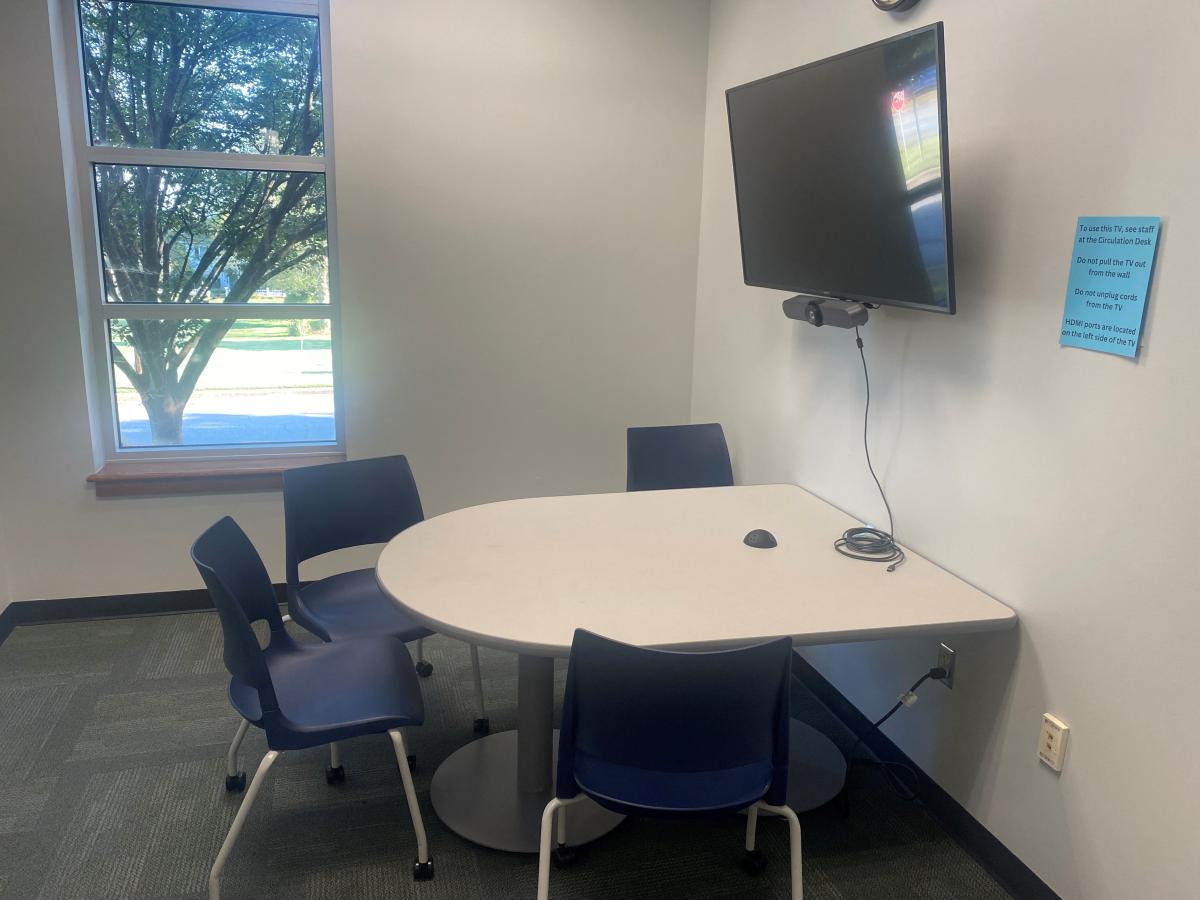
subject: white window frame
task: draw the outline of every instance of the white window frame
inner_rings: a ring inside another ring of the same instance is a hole
[[[187,461],[311,455],[321,457],[346,451],[341,360],[341,331],[329,10],[329,0],[142,0],[163,5],[198,6],[244,12],[293,14],[316,18],[321,59],[323,156],[255,154],[99,146],[91,145],[82,57],[80,20],[77,0],[59,0],[62,28],[61,61],[67,87],[64,98],[69,144],[68,189],[76,195],[82,279],[76,279],[80,297],[89,408],[96,466],[114,462]],[[106,302],[93,172],[93,164],[146,165],[312,172],[324,174],[329,304],[143,304]],[[107,322],[112,319],[195,319],[263,319],[326,318],[330,319],[335,435],[334,442],[296,444],[186,445],[121,448]]]

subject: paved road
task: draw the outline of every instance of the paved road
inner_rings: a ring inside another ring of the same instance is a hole
[[[245,444],[328,442],[336,440],[332,391],[281,391],[229,395],[224,392],[198,392],[189,403],[184,415],[183,445]],[[151,432],[145,411],[137,397],[125,397],[118,405],[121,441],[124,447],[152,446]]]

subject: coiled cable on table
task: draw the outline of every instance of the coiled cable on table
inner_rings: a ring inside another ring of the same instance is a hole
[[[866,400],[864,412],[863,443],[868,468],[883,500],[888,516],[888,531],[866,526],[848,529],[834,544],[836,550],[846,556],[863,561],[888,563],[887,572],[894,572],[906,559],[903,549],[895,542],[893,515],[885,493],[873,467],[869,452],[868,429],[870,402],[870,387],[869,374],[859,328],[855,326],[855,338],[862,362],[866,391]]]

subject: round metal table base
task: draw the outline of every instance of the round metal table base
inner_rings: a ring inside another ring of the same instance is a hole
[[[793,718],[790,729],[790,761],[788,783],[787,805],[798,813],[819,807],[833,799],[840,793],[845,783],[848,765],[845,756],[828,737],[805,723]]]
[[[541,816],[553,793],[553,787],[538,793],[520,792],[517,786],[517,731],[506,731],[475,740],[453,753],[437,769],[432,780],[430,794],[435,812],[444,824],[465,839],[489,848],[518,853],[537,853],[539,846]],[[625,817],[605,810],[588,799],[567,809],[567,844],[576,846],[595,840],[615,828]],[[554,731],[554,753],[557,758],[558,731]]]

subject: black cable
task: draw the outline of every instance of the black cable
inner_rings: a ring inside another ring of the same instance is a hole
[[[866,391],[866,400],[864,412],[863,445],[868,468],[880,494],[887,512],[889,527],[887,531],[865,526],[848,529],[834,544],[836,551],[857,560],[888,563],[887,572],[894,572],[906,559],[903,549],[895,542],[893,514],[885,492],[873,467],[869,451],[868,432],[870,401],[870,383],[863,342],[857,325],[855,326],[855,338],[862,362]]]
[[[915,770],[905,763],[873,759],[854,759],[854,753],[865,740],[860,735],[846,756],[850,764],[870,765],[879,767],[895,792],[904,799],[912,801],[917,798],[916,786],[919,785],[919,778]],[[940,667],[934,667],[918,679],[903,696],[914,693],[927,680],[931,678],[939,680],[946,678],[946,670]],[[877,729],[895,714],[905,703],[899,699],[887,712],[872,724],[872,729]],[[899,777],[900,773],[906,773],[908,783]]]
[[[849,760],[851,765],[866,766],[879,769],[894,792],[902,799],[908,801],[917,801],[919,797],[919,791],[920,779],[915,769],[907,764],[900,762],[858,758]]]
[[[919,678],[905,694],[912,694],[927,680],[933,677],[940,679],[945,678],[945,670],[935,667]],[[902,700],[898,700],[884,715],[872,723],[872,728],[877,729],[896,713],[904,704]],[[861,735],[852,747],[848,755],[852,755],[863,742]]]

